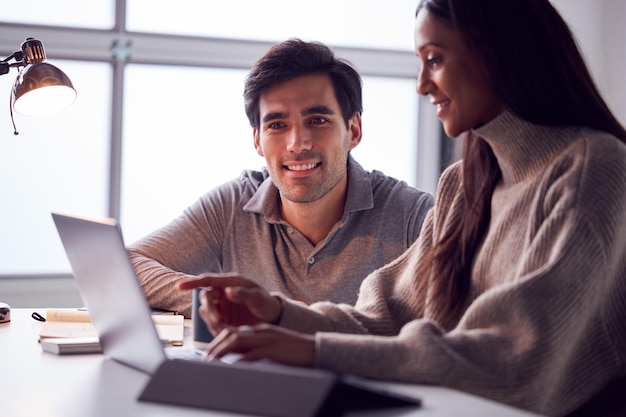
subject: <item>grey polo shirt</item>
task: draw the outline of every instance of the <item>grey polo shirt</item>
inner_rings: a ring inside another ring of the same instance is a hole
[[[316,245],[311,244],[301,233],[281,218],[279,204],[279,192],[272,182],[267,171],[244,171],[239,178],[208,192],[169,224],[129,246],[131,258],[151,306],[178,311],[190,316],[191,294],[177,291],[174,284],[178,280],[207,272],[236,272],[256,282],[271,291],[278,291],[294,299],[309,303],[326,300],[338,303],[355,303],[361,281],[371,272],[396,258],[417,239],[426,213],[434,205],[432,196],[378,171],[367,172],[349,155],[348,166],[348,192],[343,216],[326,237]]]

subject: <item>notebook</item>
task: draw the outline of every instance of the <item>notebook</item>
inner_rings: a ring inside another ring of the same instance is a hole
[[[342,415],[345,411],[397,407],[420,407],[421,399],[386,391],[368,381],[352,376],[344,376],[318,369],[291,367],[269,362],[237,362],[238,355],[229,355],[225,361],[202,362],[199,351],[183,347],[163,348],[151,317],[151,311],[129,258],[118,221],[109,218],[97,219],[51,213],[68,258],[81,295],[90,315],[104,353],[114,360],[149,374],[151,378],[137,399],[142,401],[276,417],[304,417]]]
[[[109,218],[97,219],[51,213],[68,258],[80,293],[90,315],[103,352],[110,358],[152,375],[166,358],[201,359],[202,352],[189,348],[166,348],[160,339],[152,318],[151,311],[127,253],[121,229],[117,221]]]

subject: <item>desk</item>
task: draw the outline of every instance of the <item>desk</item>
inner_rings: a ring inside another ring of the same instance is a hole
[[[122,365],[101,354],[94,354],[61,356],[42,352],[37,339],[41,324],[30,317],[33,311],[45,312],[45,308],[39,309],[25,309],[11,310],[11,322],[0,324],[0,375],[3,381],[0,390],[0,416],[15,417],[106,417],[117,416],[184,417],[233,416],[235,414],[139,402],[136,399],[149,379],[148,375]],[[439,387],[380,382],[384,386],[405,394],[421,396],[423,403],[422,408],[402,409],[401,415],[405,417],[459,416],[472,417],[528,417],[536,415],[458,391]],[[365,413],[368,417],[398,415],[398,409]],[[191,323],[186,319],[185,328],[185,343],[191,343]]]

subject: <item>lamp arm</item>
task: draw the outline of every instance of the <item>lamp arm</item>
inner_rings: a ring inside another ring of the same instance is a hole
[[[0,62],[0,76],[8,73],[11,67],[17,67],[26,65],[23,60],[23,51],[16,51],[11,55]],[[8,62],[12,59],[15,59],[16,62],[10,63]]]
[[[8,73],[11,67],[25,66],[23,59],[23,51],[16,51],[11,55],[0,62],[0,76]],[[13,116],[13,111],[11,103],[11,96],[9,105],[11,120],[13,125],[14,131],[14,135],[18,135],[19,133],[17,130]],[[13,59],[17,62],[10,63],[8,62]]]

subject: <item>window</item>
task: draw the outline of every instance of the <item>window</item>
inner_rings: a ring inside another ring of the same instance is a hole
[[[238,70],[129,65],[126,74],[124,141],[122,155],[122,191],[120,219],[126,240],[130,242],[165,224],[208,190],[238,176],[243,169],[258,169],[263,166],[263,159],[257,155],[252,144],[252,134],[243,107],[243,80],[248,71]]]
[[[47,273],[68,272],[65,256],[49,212],[55,211],[105,216],[107,211],[109,160],[111,70],[109,64],[88,62],[50,61],[69,76],[78,92],[76,100],[71,106],[54,115],[31,117],[14,114],[19,136],[14,136],[9,114],[8,99],[16,71],[12,70],[9,75],[0,78],[0,92],[6,93],[6,106],[0,106],[0,192],[2,199],[0,206],[0,274]]]
[[[273,0],[269,1],[247,0],[230,1],[208,0],[127,0],[127,24],[130,31],[162,33],[277,42],[290,37],[299,37],[303,39],[321,41],[332,45],[365,48],[413,50],[413,21],[417,0],[318,0],[313,3],[306,3],[290,0]]]
[[[93,1],[75,0],[21,0],[6,2],[2,6],[2,15],[1,20],[5,22],[57,26],[78,27],[100,29],[111,29],[114,24],[115,0],[97,0]]]

